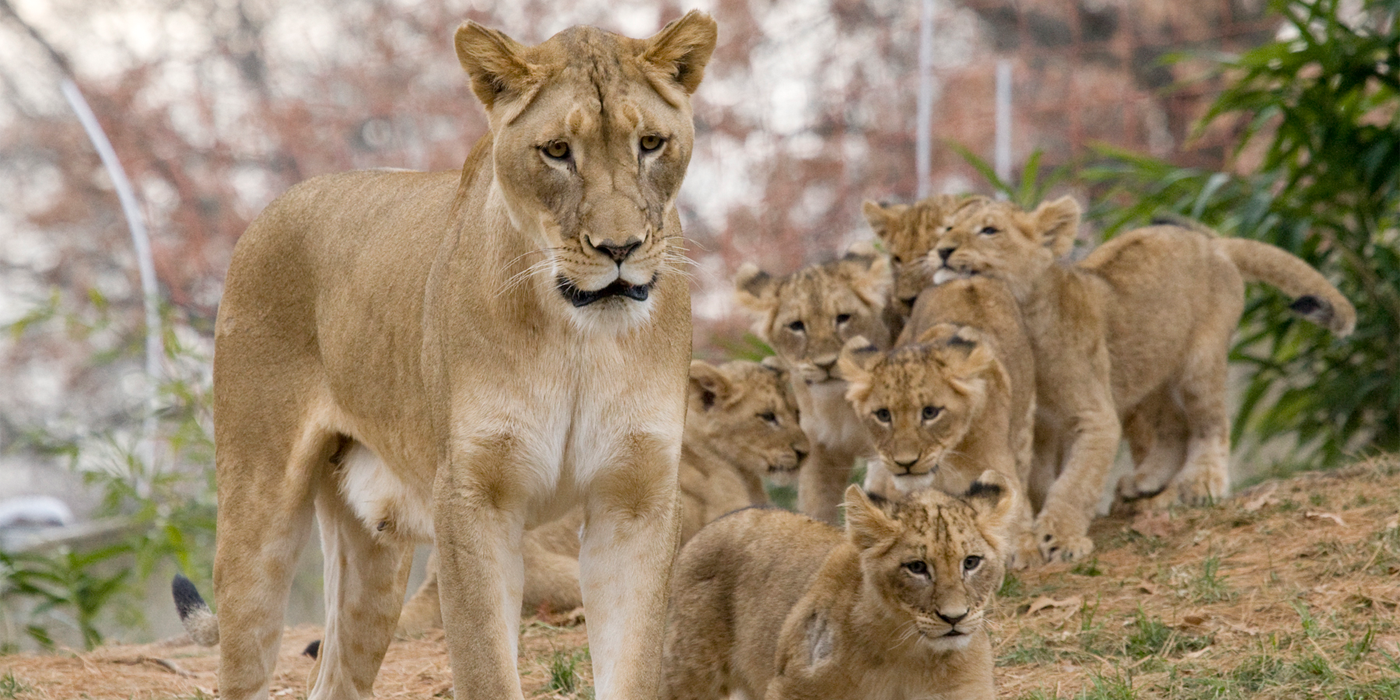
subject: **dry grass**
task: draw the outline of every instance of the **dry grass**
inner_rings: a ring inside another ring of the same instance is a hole
[[[1081,699],[1085,700],[1275,698],[1400,699],[1400,459],[1371,460],[1340,471],[1266,483],[1218,506],[1151,515],[1120,514],[1098,521],[1092,531],[1098,550],[1087,563],[1042,567],[1007,578],[992,624],[1000,697],[1019,700]],[[0,656],[0,699],[81,698],[197,698],[214,696],[217,654],[192,645],[111,646],[84,654]],[[521,672],[527,698],[590,698],[592,693],[584,628],[531,619],[523,626]],[[441,635],[392,645],[375,689],[380,698],[448,696],[451,678]],[[313,627],[288,630],[272,696],[302,698],[311,661],[297,652],[320,633]]]

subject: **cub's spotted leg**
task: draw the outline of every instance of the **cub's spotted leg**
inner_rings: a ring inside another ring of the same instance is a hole
[[[523,580],[521,546],[526,498],[522,466],[524,459],[515,436],[503,435],[482,439],[457,451],[448,463],[438,468],[434,488],[434,518],[439,570],[439,596],[456,697],[488,700],[523,699],[517,668],[517,652]]]
[[[1195,505],[1205,504],[1223,499],[1229,493],[1229,420],[1225,397],[1227,376],[1227,344],[1214,347],[1206,347],[1194,350],[1187,360],[1180,383],[1189,435],[1186,448],[1185,465],[1172,483],[1182,502]]]
[[[392,636],[402,603],[413,552],[413,541],[394,533],[393,524],[387,522],[372,530],[354,514],[346,504],[336,479],[333,475],[321,486],[316,499],[317,519],[320,525],[324,562],[324,581],[326,608],[326,624],[309,695],[309,700],[373,697],[372,686]]]
[[[798,504],[800,512],[813,518],[833,524],[837,523],[839,507],[843,500],[844,491],[849,481],[856,455],[849,451],[814,442],[812,446],[812,452],[800,468],[798,476]]]
[[[596,693],[599,699],[655,700],[660,692],[662,647],[672,562],[679,540],[678,496],[676,482],[678,449],[669,449],[662,439],[638,434],[622,442],[630,447],[613,464],[591,479],[585,505],[586,513],[580,552],[580,580],[587,619]]]

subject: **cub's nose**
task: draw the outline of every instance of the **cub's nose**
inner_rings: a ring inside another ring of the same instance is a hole
[[[956,248],[952,247],[938,248],[937,253],[942,262],[946,263],[953,253],[955,252]]]
[[[952,614],[946,614],[941,611],[937,612],[938,617],[950,625],[955,625],[967,617],[968,611],[963,609],[960,613]]]
[[[901,299],[900,300],[901,303],[906,306],[911,307],[914,305],[917,300],[917,296],[914,296]]]
[[[806,457],[808,453],[799,449],[793,448],[793,451],[796,457],[796,462],[800,465]]]
[[[912,469],[919,461],[917,457],[916,457],[907,461],[893,460],[895,465],[896,466],[903,470],[903,473],[910,473]]]
[[[631,239],[621,244],[603,243],[594,245],[596,248],[608,256],[615,262],[620,264],[635,250],[640,246],[641,242],[639,239]]]

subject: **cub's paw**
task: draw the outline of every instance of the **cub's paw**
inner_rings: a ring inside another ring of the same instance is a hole
[[[1182,471],[1171,484],[1180,502],[1192,506],[1209,506],[1221,501],[1229,494],[1228,473],[1224,470],[1198,468],[1194,464]]]
[[[1155,496],[1163,491],[1166,487],[1168,482],[1158,478],[1158,474],[1144,474],[1140,472],[1133,472],[1124,475],[1119,481],[1116,490],[1118,498],[1124,501],[1132,501]]]
[[[1042,555],[1029,532],[1014,542],[1007,560],[1007,570],[1022,570],[1037,562],[1041,561]]]
[[[1069,529],[1057,527],[1045,520],[1040,520],[1034,525],[1033,534],[1038,551],[1044,561],[1049,562],[1063,561],[1068,562],[1082,559],[1094,550],[1093,540],[1083,534],[1069,534],[1073,532],[1083,532],[1086,528]]]

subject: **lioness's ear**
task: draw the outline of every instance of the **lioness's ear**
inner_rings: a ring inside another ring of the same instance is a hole
[[[682,88],[687,95],[694,93],[703,78],[705,67],[711,57],[717,41],[717,24],[708,14],[693,9],[682,17],[671,22],[655,35],[646,41],[646,47],[641,56],[642,60],[657,70],[660,74]],[[667,91],[658,89],[665,97]]]
[[[846,342],[838,358],[838,366],[842,377],[848,384],[846,399],[853,404],[859,404],[868,397],[872,387],[869,368],[879,357],[881,351],[862,336],[855,336]]]
[[[735,281],[736,299],[740,305],[757,315],[764,316],[777,308],[777,280],[751,263],[744,263],[736,274]]]
[[[700,360],[694,360],[691,364],[689,374],[689,392],[692,399],[698,401],[701,408],[707,410],[713,407],[715,403],[724,401],[731,395],[733,387],[728,378],[716,367]]]
[[[842,259],[840,267],[850,281],[852,290],[868,305],[878,313],[884,309],[892,284],[892,273],[888,259],[880,253],[866,240],[852,245]]]
[[[458,27],[455,34],[454,43],[460,64],[471,79],[473,92],[489,111],[501,97],[526,93],[538,82],[531,67],[524,59],[525,47],[500,31],[490,29],[468,20]]]
[[[844,507],[847,534],[853,544],[862,549],[868,549],[881,541],[897,536],[899,528],[898,523],[891,518],[875,505],[859,486],[852,484],[846,489]]]
[[[873,232],[882,240],[887,240],[889,221],[897,215],[895,209],[896,205],[885,204],[871,200],[865,200],[862,206],[862,211]]]
[[[1042,244],[1049,248],[1057,258],[1066,255],[1072,248],[1079,229],[1081,210],[1077,202],[1069,195],[1051,202],[1042,202],[1033,213],[1036,228],[1041,237]]]
[[[1017,503],[1018,495],[1004,475],[992,470],[986,470],[973,482],[961,499],[974,510],[979,525],[990,541],[995,536],[994,543],[1003,540]]]

